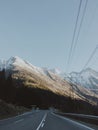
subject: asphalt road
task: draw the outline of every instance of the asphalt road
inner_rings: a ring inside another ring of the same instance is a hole
[[[50,111],[40,110],[35,111],[29,112],[19,116],[12,118],[7,119],[0,121],[0,130],[95,130],[89,127],[79,123],[71,120],[69,119],[55,114]]]

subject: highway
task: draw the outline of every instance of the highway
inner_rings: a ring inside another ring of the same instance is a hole
[[[0,121],[0,130],[94,130],[94,129],[79,123],[75,121],[73,121],[69,119],[55,114],[48,110],[35,110],[35,111],[24,113],[26,114],[21,115],[11,118],[3,120]]]

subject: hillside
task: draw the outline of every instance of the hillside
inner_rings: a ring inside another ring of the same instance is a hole
[[[97,95],[98,91],[98,72],[90,68],[86,68],[88,69],[83,70],[80,72],[74,72],[70,73],[67,77],[64,78],[70,81],[70,79],[72,83],[73,81],[73,83],[83,87],[96,93]]]
[[[90,91],[85,88],[78,86],[69,83],[58,75],[47,69],[36,67],[32,65],[26,61],[23,60],[18,57],[12,57],[7,61],[6,61],[1,70],[0,75],[0,99],[2,99],[7,102],[12,103],[19,106],[24,106],[30,108],[33,106],[31,105],[36,105],[37,107],[44,108],[54,107],[67,112],[80,112],[84,113],[85,112],[92,113],[96,113],[97,102],[98,100],[98,96],[96,95],[93,96],[93,92]],[[87,106],[89,106],[89,110],[88,111]]]
[[[30,109],[25,108],[21,106],[21,107],[13,105],[13,104],[6,103],[5,101],[1,100],[0,101],[0,119],[6,118],[18,115],[19,114],[21,114],[29,110]]]

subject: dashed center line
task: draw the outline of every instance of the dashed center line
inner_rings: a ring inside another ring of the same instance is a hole
[[[41,127],[44,127],[45,123],[42,123]]]
[[[46,124],[44,123],[47,116],[47,113],[46,113],[43,118],[36,130],[38,130]]]

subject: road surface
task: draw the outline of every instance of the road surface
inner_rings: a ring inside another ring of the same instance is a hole
[[[35,111],[29,112],[22,115],[16,117],[3,120],[0,121],[0,130],[94,130],[94,129],[79,123],[71,120],[69,119],[55,114],[50,111],[42,110],[37,110]]]

